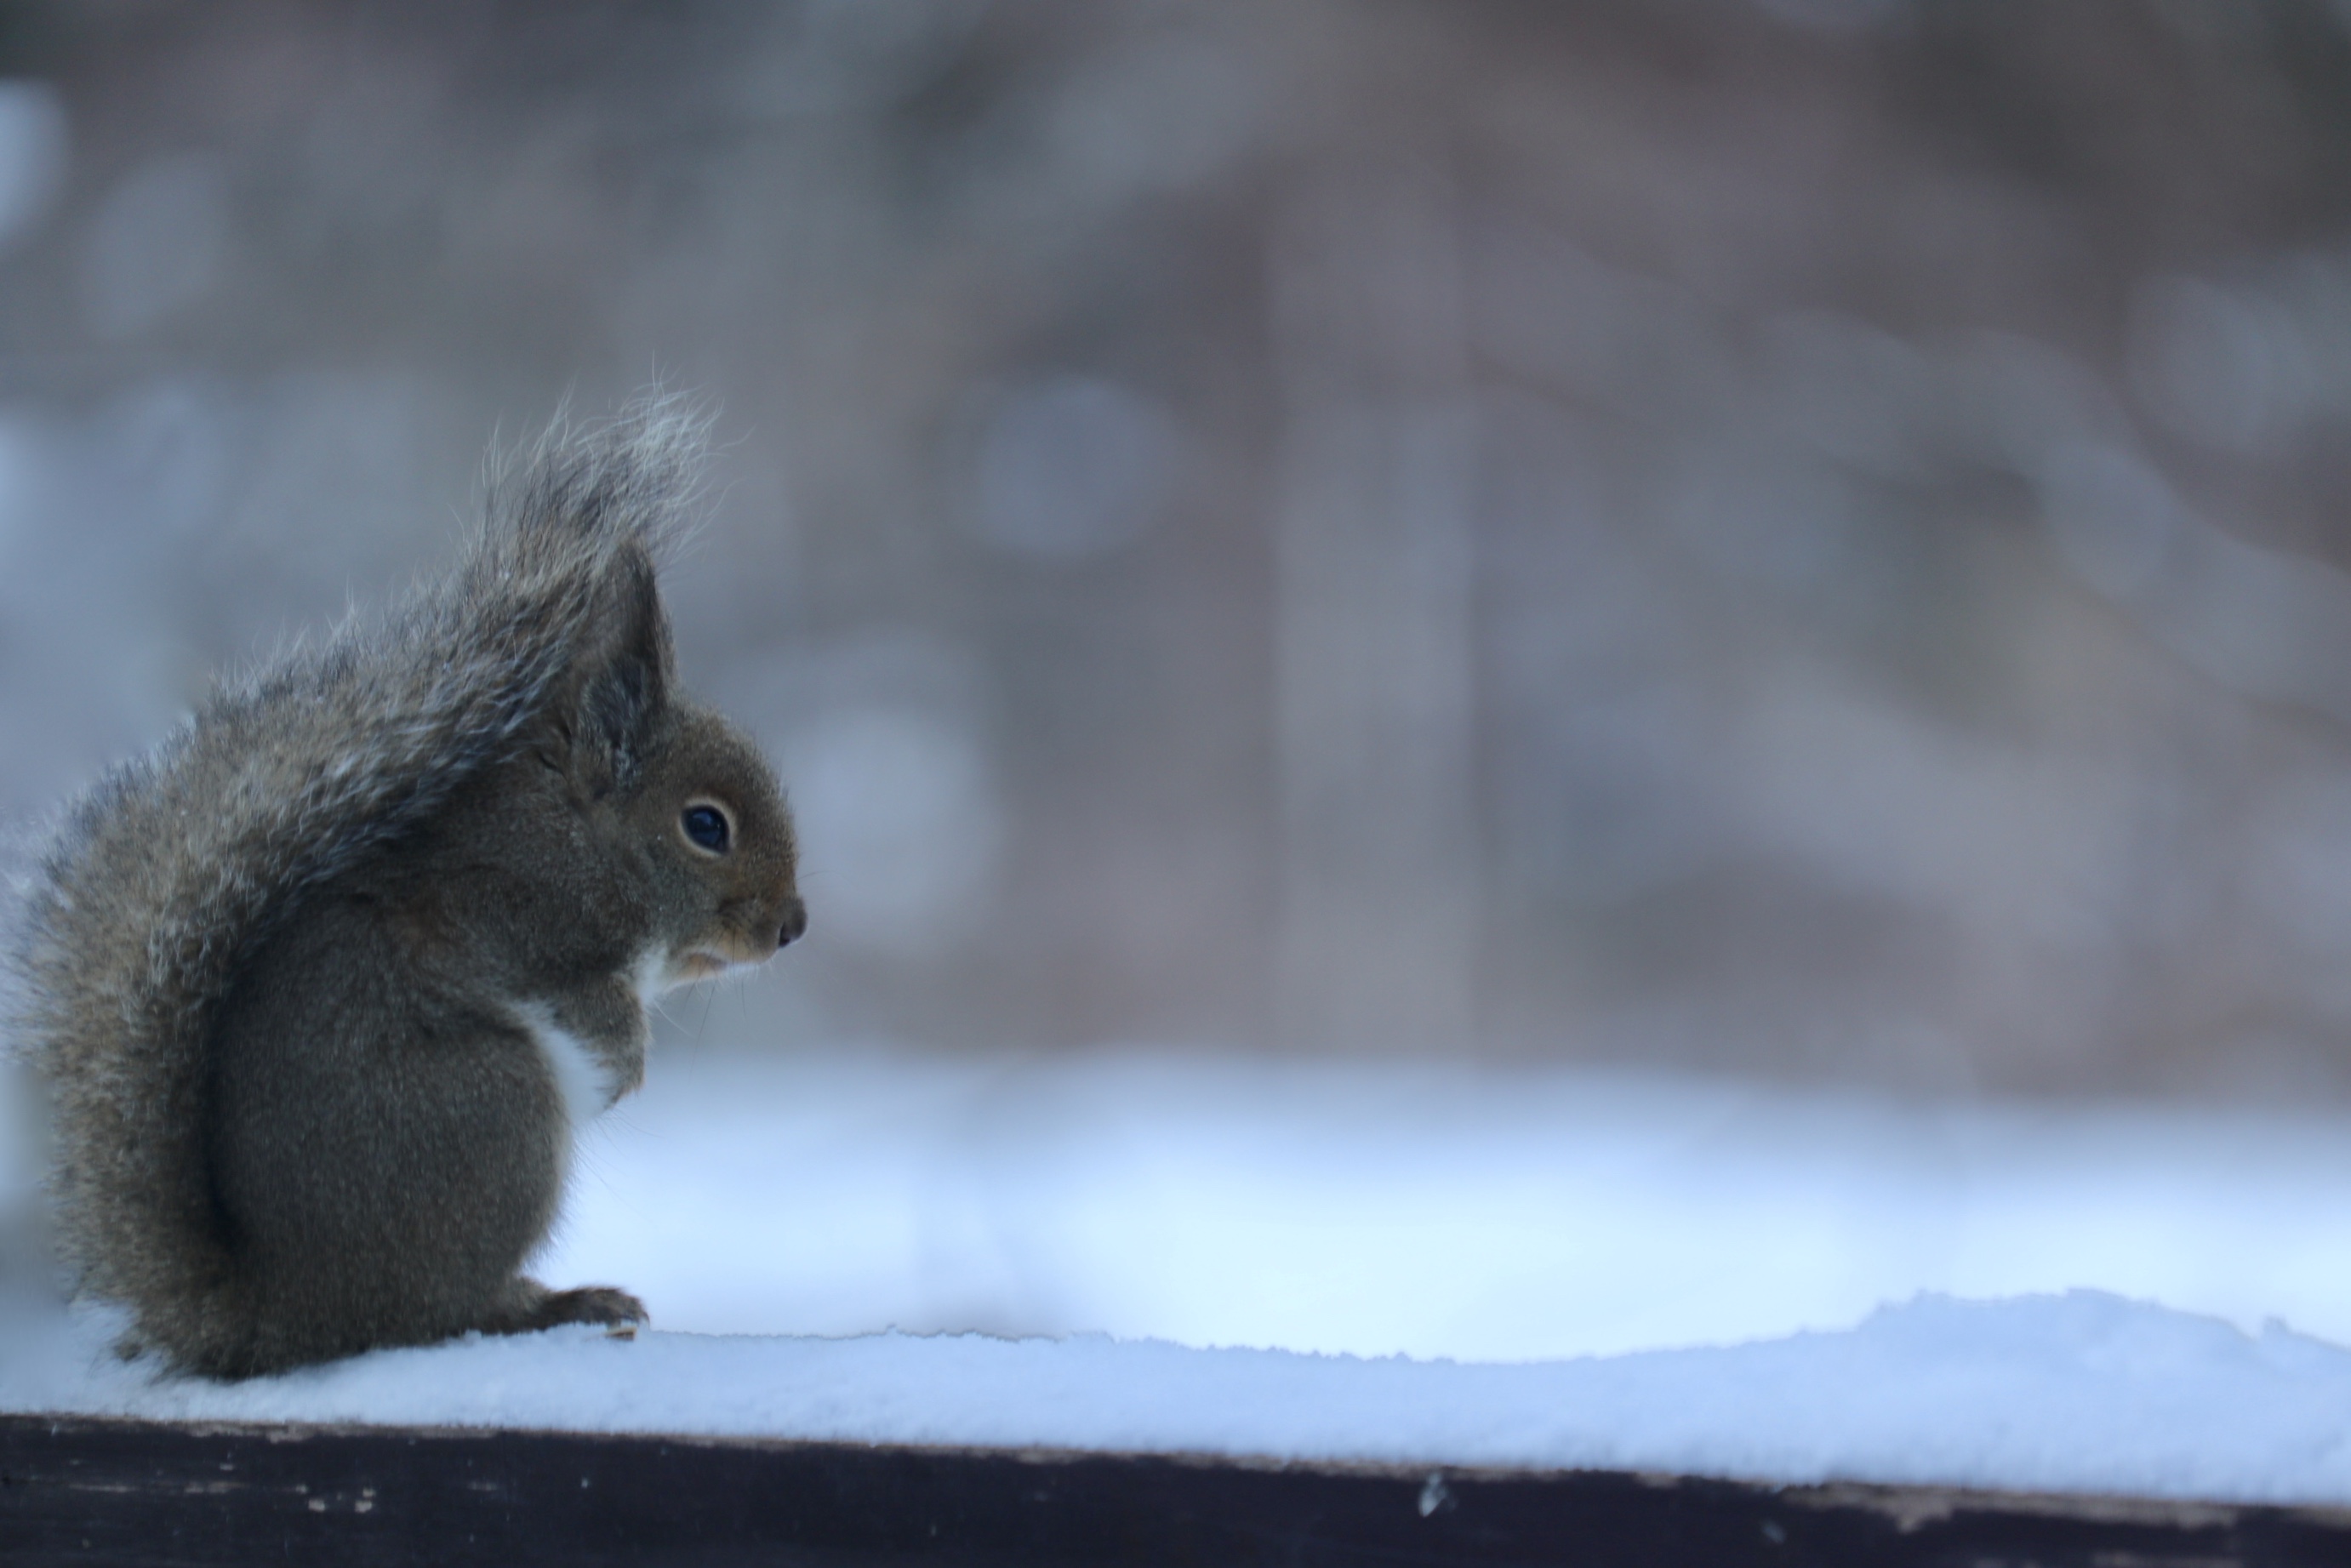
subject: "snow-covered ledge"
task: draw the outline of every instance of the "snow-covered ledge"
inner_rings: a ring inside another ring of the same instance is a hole
[[[2351,1562],[2351,1351],[2261,1322],[2272,1312],[2342,1340],[2351,1316],[2351,1124],[2315,1115],[1914,1106],[1694,1080],[1239,1061],[1136,1052],[992,1061],[843,1051],[770,1058],[674,1055],[587,1149],[567,1231],[537,1269],[555,1283],[614,1279],[642,1292],[665,1330],[619,1341],[588,1330],[383,1354],[235,1387],[169,1380],[111,1355],[109,1315],[0,1307],[0,1552],[78,1552],[88,1526],[99,1561],[236,1562],[376,1550],[384,1561],[593,1562],[612,1530],[700,1563],[807,1548],[852,1563],[943,1551],[942,1562],[1749,1561],[2202,1560],[2266,1563]],[[853,1332],[889,1323],[1002,1326],[1014,1337]],[[1194,1345],[1315,1345],[1333,1354]]]
[[[624,1342],[589,1329],[388,1353],[235,1387],[166,1380],[110,1356],[100,1315],[16,1326],[0,1375],[0,1409],[189,1422],[359,1424],[680,1435],[927,1447],[1102,1451],[1414,1467],[1645,1471],[1794,1484],[1848,1481],[2238,1502],[2351,1505],[2351,1353],[2281,1331],[2251,1337],[2230,1325],[2098,1293],[1979,1302],[1929,1297],[1880,1312],[1857,1329],[1732,1347],[1498,1365],[1198,1348],[1085,1336],[1053,1341],[888,1334],[843,1340],[650,1333]]]

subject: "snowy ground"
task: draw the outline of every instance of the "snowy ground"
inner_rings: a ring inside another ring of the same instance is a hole
[[[106,1352],[106,1323],[90,1316],[8,1324],[0,1371],[0,1408],[185,1418],[346,1422],[757,1435],[806,1439],[1223,1454],[1445,1467],[1596,1467],[1804,1482],[1844,1479],[2237,1500],[2351,1504],[2351,1353],[2279,1331],[2252,1338],[2225,1324],[2095,1293],[1989,1303],[1928,1298],[1877,1314],[1856,1330],[1733,1347],[1514,1364],[1320,1356],[1081,1337],[1061,1341],[876,1335],[844,1340],[651,1334],[622,1343],[588,1329],[392,1353],[237,1386],[159,1382]]]
[[[2259,1327],[2267,1320],[2351,1344],[2351,1117],[1931,1107],[1707,1080],[1123,1053],[1023,1060],[942,1059],[877,1051],[752,1058],[676,1051],[654,1058],[647,1089],[588,1132],[568,1224],[541,1271],[552,1281],[616,1281],[643,1295],[661,1327],[703,1332],[845,1334],[876,1330],[1101,1333],[1182,1343],[1499,1361],[1729,1343],[1856,1323],[1875,1307],[1928,1291],[1980,1298],[2093,1287]]]
[[[2315,1117],[1932,1109],[1666,1078],[1224,1061],[1164,1053],[974,1062],[855,1051],[754,1059],[679,1051],[655,1059],[649,1090],[589,1136],[569,1227],[539,1271],[552,1282],[618,1281],[645,1295],[662,1331],[623,1343],[587,1331],[389,1354],[235,1388],[159,1381],[109,1356],[102,1314],[0,1321],[0,1408],[179,1416],[469,1424],[1223,1453],[1424,1465],[1610,1466],[1800,1481],[1838,1479],[2351,1504],[2351,1353],[2321,1341],[2351,1338],[2351,1125]],[[1066,1336],[1057,1340],[877,1333],[891,1326]]]

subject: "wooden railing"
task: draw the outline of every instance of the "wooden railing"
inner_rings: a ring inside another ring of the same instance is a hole
[[[951,1449],[514,1431],[162,1424],[16,1415],[0,1418],[0,1563],[17,1564],[1522,1564],[1892,1567],[2005,1564],[2339,1565],[2351,1563],[2351,1512],[1852,1485],[1792,1487],[1609,1472],[1428,1471],[1148,1456]]]

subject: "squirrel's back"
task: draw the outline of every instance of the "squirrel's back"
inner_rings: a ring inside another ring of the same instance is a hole
[[[642,592],[664,663],[667,628],[651,597],[653,563],[698,483],[703,424],[670,398],[643,401],[611,426],[577,435],[559,428],[493,484],[489,518],[459,568],[378,621],[356,622],[209,695],[189,721],[149,757],[116,768],[72,808],[31,890],[18,953],[19,1040],[50,1084],[57,1153],[53,1182],[60,1243],[82,1288],[131,1306],[139,1339],[198,1370],[246,1370],[230,1340],[248,1331],[218,1303],[238,1285],[234,1218],[224,1209],[210,1120],[214,1032],[244,971],[303,906],[423,832],[476,782],[521,757],[610,635],[615,599]]]

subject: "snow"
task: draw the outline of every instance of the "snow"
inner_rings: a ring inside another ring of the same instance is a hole
[[[618,1282],[644,1298],[660,1327],[720,1333],[854,1334],[884,1327],[1056,1334],[1094,1332],[1193,1344],[1515,1361],[1737,1342],[1856,1324],[1875,1307],[1929,1291],[1978,1299],[2094,1287],[2258,1328],[2268,1320],[2351,1343],[2351,1117],[2267,1112],[1916,1103],[1674,1075],[1392,1062],[1286,1061],[1142,1050],[1066,1056],[939,1057],[872,1048],[750,1056],[677,1049],[655,1053],[645,1087],[587,1131],[568,1221],[541,1270],[550,1281]]]
[[[648,1084],[584,1139],[569,1223],[537,1270],[552,1283],[615,1282],[644,1295],[661,1329],[624,1342],[585,1329],[389,1353],[236,1387],[171,1380],[110,1355],[111,1315],[15,1308],[0,1323],[0,1409],[159,1417],[502,1427],[1208,1454],[1419,1466],[1603,1467],[1802,1482],[1838,1479],[2351,1505],[2351,1353],[2323,1342],[2351,1328],[2351,1126],[2322,1115],[1913,1104],[1651,1075],[1248,1061],[1165,1051],[981,1061],[870,1051],[737,1057],[684,1050],[655,1056]]]
[[[343,1422],[735,1435],[855,1442],[1166,1452],[1448,1467],[1599,1468],[1695,1473],[1795,1483],[1844,1479],[2274,1502],[2351,1503],[2351,1353],[2278,1330],[2251,1337],[2226,1324],[2095,1292],[1991,1302],[1928,1298],[1877,1312],[1857,1329],[1737,1346],[1513,1365],[1207,1349],[1090,1336],[1059,1340],[882,1334],[843,1340],[651,1333],[622,1342],[588,1328],[390,1353],[237,1386],[162,1381],[110,1357],[101,1314],[16,1327],[0,1379],[0,1407],[181,1419]]]

